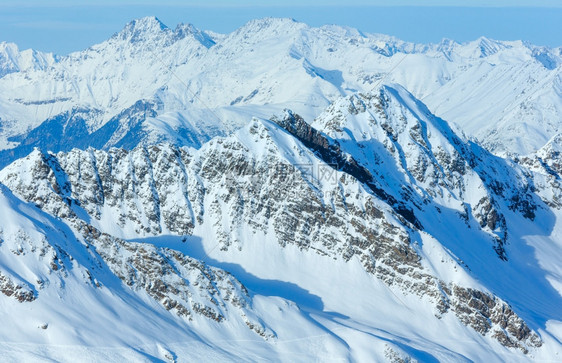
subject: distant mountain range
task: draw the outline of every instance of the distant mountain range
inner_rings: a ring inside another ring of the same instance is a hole
[[[502,42],[481,38],[463,45],[446,39],[439,44],[412,44],[388,36],[364,34],[354,29],[335,26],[313,28],[290,19],[263,19],[252,21],[231,34],[225,35],[201,31],[190,25],[178,25],[173,31],[153,16],[133,21],[105,42],[68,56],[58,57],[29,50],[20,53],[15,45],[3,43],[0,49],[0,144],[2,165],[27,154],[34,147],[64,151],[90,144],[95,139],[95,148],[130,147],[162,141],[179,142],[197,147],[210,138],[241,127],[253,116],[268,118],[287,107],[311,120],[337,98],[355,93],[368,92],[385,83],[399,83],[441,117],[460,126],[467,135],[476,137],[493,152],[527,154],[540,148],[552,137],[560,132],[562,82],[561,78],[562,48],[552,49],[519,42]]]

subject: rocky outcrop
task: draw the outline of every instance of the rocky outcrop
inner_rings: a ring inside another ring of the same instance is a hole
[[[10,278],[1,271],[0,272],[0,292],[9,297],[13,297],[14,298],[21,303],[34,301],[36,298],[35,292],[22,284],[16,283]]]
[[[466,325],[471,327],[483,335],[489,335],[499,341],[502,345],[512,348],[519,348],[527,355],[529,348],[542,346],[542,342],[539,336],[529,328],[527,324],[517,315],[507,303],[496,297],[491,294],[469,288],[464,288],[454,284],[447,286],[442,286],[450,300],[445,300],[443,307],[445,311],[451,309],[460,320]]]
[[[372,175],[382,190],[396,199],[419,207],[411,209],[415,216],[423,215],[424,205],[433,204],[439,209],[446,208],[457,210],[470,226],[470,220],[489,235],[493,247],[500,259],[507,260],[509,234],[504,215],[507,209],[534,221],[539,202],[533,191],[533,182],[525,171],[513,162],[496,157],[477,144],[458,136],[446,122],[436,117],[420,102],[399,85],[382,87],[377,93],[357,94],[343,98],[335,102],[314,121],[315,132],[331,139],[341,153],[353,155],[353,159]],[[431,224],[420,228],[431,232]]]
[[[220,323],[228,319],[228,312],[237,312],[239,318],[252,330],[266,339],[274,338],[275,334],[267,327],[263,325],[251,310],[251,298],[246,288],[230,274],[223,270],[207,266],[203,262],[189,257],[177,251],[164,248],[158,248],[150,244],[127,242],[99,231],[81,220],[75,219],[70,222],[75,225],[82,235],[87,246],[91,246],[115,275],[128,286],[135,290],[143,290],[166,309],[191,322],[195,314]]]
[[[198,314],[219,322],[225,320],[227,310],[237,311],[247,326],[266,338],[275,335],[257,319],[251,318],[250,301],[245,288],[231,276],[171,250],[125,241],[97,229],[94,224],[111,216],[115,225],[135,235],[148,236],[166,233],[189,235],[200,226],[206,226],[220,249],[243,249],[247,233],[271,234],[281,246],[295,245],[305,253],[314,253],[345,262],[357,257],[368,272],[389,286],[397,287],[406,294],[414,294],[434,305],[437,317],[452,312],[462,322],[484,335],[492,336],[506,346],[517,347],[524,351],[541,345],[540,338],[499,298],[487,293],[441,281],[422,265],[420,256],[413,246],[411,234],[415,225],[405,222],[403,217],[386,199],[382,199],[345,167],[335,168],[324,162],[322,157],[295,138],[273,124],[255,121],[247,127],[247,133],[213,140],[198,151],[192,152],[166,144],[138,148],[129,152],[117,148],[106,152],[93,150],[44,155],[37,151],[0,172],[0,180],[23,198],[33,202],[48,212],[73,223],[116,276],[133,289],[145,291],[167,309],[187,319]],[[480,208],[487,213],[486,225],[492,224],[492,209]],[[319,172],[323,168],[328,171],[328,176]]]
[[[253,308],[252,298],[245,287],[229,273],[220,269],[208,266],[204,263],[174,250],[156,247],[148,243],[128,242],[100,231],[74,214],[64,214],[64,208],[53,208],[53,212],[60,212],[64,217],[54,217],[40,211],[31,205],[18,200],[0,183],[0,205],[9,222],[0,221],[0,292],[20,302],[52,303],[49,299],[57,295],[59,299],[77,288],[94,289],[93,295],[122,294],[122,287],[116,284],[117,278],[123,282],[123,286],[151,297],[163,307],[182,318],[189,324],[196,318],[222,323],[237,324],[248,328],[265,339],[275,338],[275,334],[260,318]],[[56,203],[66,203],[61,199],[42,199],[46,208]],[[67,202],[74,207],[76,201]],[[73,286],[70,290],[65,289],[67,285]],[[102,293],[99,289],[109,289]],[[35,170],[44,171],[41,167]]]
[[[284,118],[272,118],[273,121],[293,135],[307,147],[315,152],[327,165],[352,176],[369,187],[370,190],[380,199],[384,201],[393,208],[395,212],[417,228],[423,228],[410,207],[406,206],[405,201],[400,201],[384,190],[373,176],[366,168],[362,166],[349,154],[344,153],[337,142],[330,140],[324,135],[304,121],[301,117],[287,110]],[[354,107],[353,112],[359,112]]]

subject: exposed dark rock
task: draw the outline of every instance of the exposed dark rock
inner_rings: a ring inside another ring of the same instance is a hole
[[[22,303],[34,301],[37,297],[35,292],[22,284],[16,283],[1,271],[0,272],[0,292],[9,297],[13,297]]]
[[[314,151],[327,165],[332,166],[337,170],[342,171],[353,176],[358,180],[366,185],[381,199],[389,204],[395,211],[399,215],[419,229],[424,229],[411,208],[405,205],[386,192],[381,188],[368,170],[362,166],[351,156],[343,152],[337,142],[329,139],[304,121],[300,116],[289,111],[286,111],[286,117],[282,119],[276,118],[271,119],[299,140],[307,147]]]

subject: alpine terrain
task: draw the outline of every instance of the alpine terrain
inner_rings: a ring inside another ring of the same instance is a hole
[[[107,41],[64,57],[19,48],[14,44],[0,43],[0,355],[10,360],[101,361],[424,361],[560,361],[562,350],[562,49],[482,38],[462,44],[447,39],[438,44],[417,44],[337,26],[311,27],[291,19],[256,19],[230,34],[220,34],[181,24],[171,30],[153,16],[132,21]]]

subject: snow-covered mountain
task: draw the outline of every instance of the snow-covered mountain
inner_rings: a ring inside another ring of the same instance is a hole
[[[9,73],[18,72],[23,72],[29,70],[43,70],[54,64],[58,58],[51,53],[45,53],[30,49],[20,51],[17,45],[13,43],[1,42],[0,45],[0,78]]]
[[[497,41],[484,38],[462,44],[447,39],[438,44],[418,44],[338,26],[311,27],[290,19],[256,19],[230,34],[219,34],[182,24],[172,30],[153,17],[134,20],[105,42],[63,57],[18,48],[14,44],[0,43],[0,268],[0,356],[16,360],[188,360],[253,361],[261,359],[284,361],[339,360],[366,361],[498,361],[557,360],[562,353],[562,128],[562,48],[539,47],[517,41]]]
[[[400,360],[491,361],[556,360],[562,348],[562,273],[558,264],[562,257],[561,205],[552,195],[560,195],[560,145],[557,137],[535,154],[513,160],[497,157],[432,114],[426,106],[403,87],[395,84],[338,98],[312,121],[287,110],[268,120],[255,118],[230,135],[215,137],[197,148],[161,143],[127,150],[121,148],[73,150],[55,153],[36,150],[1,170],[0,277],[5,326],[19,326],[19,336],[2,329],[2,353],[12,357],[27,354],[69,361],[80,354],[101,358],[149,359],[294,360]]]
[[[30,153],[34,146],[57,151],[69,151],[74,147],[87,147],[95,139],[95,147],[106,149],[113,146],[132,147],[166,141],[197,147],[214,136],[222,136],[245,125],[252,116],[268,118],[288,107],[307,119],[313,119],[337,98],[359,92],[368,92],[383,83],[399,83],[428,105],[433,112],[450,122],[459,124],[468,135],[477,137],[494,152],[512,152],[526,154],[537,150],[559,132],[562,112],[562,48],[538,47],[517,41],[503,42],[481,38],[463,45],[447,39],[438,44],[412,44],[384,35],[365,34],[353,29],[335,26],[314,28],[290,19],[269,18],[252,21],[230,34],[222,35],[181,24],[172,30],[153,17],[133,21],[107,41],[54,61],[36,62],[42,66],[24,67],[0,78],[0,166]]]

